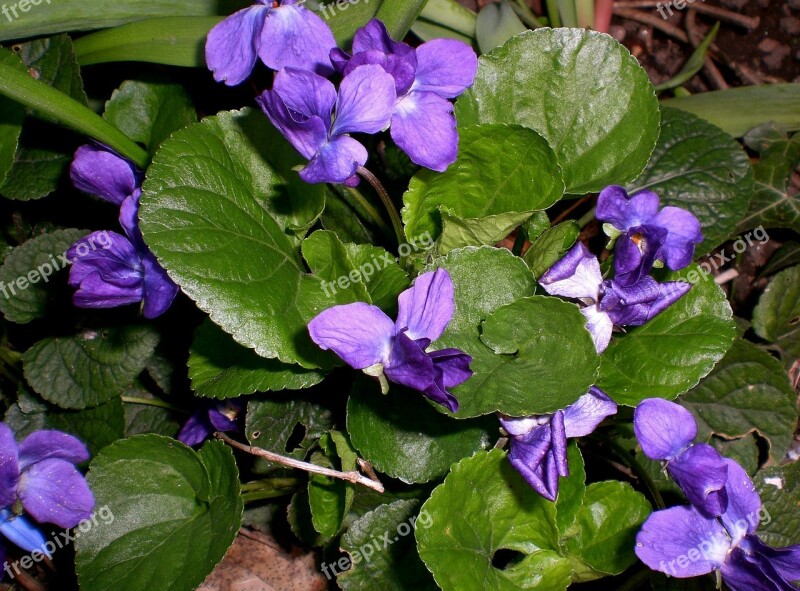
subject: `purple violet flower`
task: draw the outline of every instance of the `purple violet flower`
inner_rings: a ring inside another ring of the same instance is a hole
[[[13,509],[18,502],[38,523],[49,522],[64,528],[71,528],[91,515],[95,502],[93,495],[80,472],[74,466],[88,460],[90,456],[86,446],[73,436],[58,431],[46,430],[33,432],[18,445],[10,428],[5,423],[0,423],[0,508]],[[5,523],[5,530],[0,526],[0,533],[15,543],[14,532],[35,542],[39,542],[23,521],[17,524],[15,519]]]
[[[337,48],[331,54],[334,66],[347,77],[357,68],[365,64],[378,64],[394,77],[397,95],[391,126],[391,136],[416,164],[441,172],[456,160],[458,149],[458,137],[451,99],[456,98],[473,84],[478,64],[474,50],[466,44],[453,39],[435,39],[424,43],[415,49],[404,43],[394,41],[381,21],[374,19],[355,33],[352,57]]]
[[[50,556],[49,552],[46,548],[46,540],[43,534],[23,515],[16,515],[7,509],[0,509],[0,541],[4,538],[17,546],[27,552],[41,551],[42,554]],[[5,564],[5,550],[4,545],[0,542],[0,563]]]
[[[600,193],[596,213],[597,219],[605,222],[613,228],[609,233],[613,238],[617,238],[614,263],[615,269],[615,280],[619,285],[628,286],[636,284],[651,271],[656,261],[663,261],[670,270],[679,270],[690,264],[694,256],[695,245],[704,241],[700,223],[693,214],[681,208],[669,206],[659,209],[660,201],[658,195],[651,191],[641,191],[630,197],[621,186],[609,186]]]
[[[765,545],[755,533],[760,520],[769,514],[762,515],[761,502],[750,478],[742,467],[732,460],[726,459],[728,477],[725,489],[728,502],[726,511],[717,518],[710,518],[692,506],[680,506],[654,512],[643,525],[637,536],[635,553],[650,568],[677,578],[688,578],[720,571],[724,582],[731,591],[797,591],[791,583],[800,580],[800,545],[777,549]]]
[[[214,27],[208,34],[205,49],[206,62],[216,81],[232,86],[238,85],[248,77],[255,66],[257,56],[268,67],[274,70],[290,67],[313,71],[326,77],[334,72],[330,59],[330,53],[337,45],[330,28],[318,15],[302,6],[301,0],[284,0],[280,3],[269,0],[257,0],[256,4],[233,14]]]
[[[443,334],[454,313],[453,285],[449,273],[442,268],[419,276],[412,287],[401,293],[398,299],[399,309],[397,321],[393,322],[380,308],[360,302],[332,307],[320,313],[308,324],[312,340],[323,349],[331,350],[352,367],[379,379],[384,393],[388,391],[388,380],[419,391],[427,397],[454,412],[458,409],[458,400],[446,389],[459,385],[471,377],[472,372],[469,368],[472,358],[459,349],[447,349],[427,352],[429,345]]]
[[[144,242],[137,220],[140,195],[141,173],[128,161],[105,149],[92,146],[84,146],[78,149],[71,167],[71,177],[76,187],[121,206],[119,220],[127,236],[107,231],[94,232],[73,244],[66,255],[72,263],[68,283],[78,289],[72,298],[75,306],[83,308],[107,308],[142,302],[144,316],[149,319],[159,316],[169,308],[177,294],[178,288],[159,264]]]
[[[191,447],[201,444],[214,432],[228,432],[240,430],[240,419],[242,418],[244,405],[239,399],[232,399],[215,403],[208,407],[203,407],[193,414],[183,426],[176,439]]]
[[[708,517],[716,517],[722,514],[729,505],[725,486],[728,479],[728,471],[726,461],[716,450],[706,443],[694,443],[697,433],[697,425],[690,412],[678,404],[658,398],[643,400],[634,411],[634,431],[645,455],[654,460],[667,462],[667,471],[685,493],[690,503]]]
[[[396,97],[393,79],[379,66],[367,65],[355,69],[342,81],[338,93],[331,82],[314,73],[291,68],[282,69],[276,76],[272,90],[265,91],[257,101],[271,122],[309,163],[300,173],[301,178],[308,183],[345,183],[350,186],[358,185],[357,169],[366,163],[368,154],[364,146],[348,135],[352,133],[376,133],[387,128],[390,124],[393,105]]]
[[[593,386],[588,393],[579,398],[575,403],[550,415],[543,415],[524,418],[501,417],[500,421],[502,426],[511,437],[510,451],[508,456],[512,465],[540,495],[551,501],[557,499],[559,477],[567,477],[569,473],[567,459],[567,439],[588,436],[607,417],[617,413],[617,405],[604,392]]]
[[[683,282],[667,282],[659,284],[650,277],[643,277],[637,285],[622,286],[615,280],[603,281],[598,260],[580,241],[574,246],[540,278],[539,282],[549,294],[578,299],[585,305],[581,310],[587,321],[587,328],[591,334],[598,354],[602,353],[610,342],[613,326],[640,326],[649,321],[689,291],[691,284]]]

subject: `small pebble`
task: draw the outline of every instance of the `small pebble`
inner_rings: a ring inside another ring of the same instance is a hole
[[[781,45],[780,41],[770,38],[765,38],[759,43],[758,48],[764,53],[768,53],[776,51]]]
[[[626,35],[626,31],[624,27],[619,25],[612,25],[609,29],[609,34],[616,40],[621,43],[625,39]]]
[[[787,33],[791,35],[797,35],[800,31],[800,18],[794,17],[785,17],[781,19],[781,28]]]

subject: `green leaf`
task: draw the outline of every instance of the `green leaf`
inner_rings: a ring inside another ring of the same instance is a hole
[[[375,228],[367,222],[368,216],[351,196],[351,189],[338,185],[329,185],[327,188],[325,209],[319,220],[322,227],[327,230],[334,231],[344,242],[363,243],[373,243],[378,241],[376,237]],[[386,226],[387,231],[392,231]]]
[[[296,390],[310,387],[321,382],[325,375],[324,372],[308,370],[296,365],[284,364],[277,360],[260,357],[255,352],[236,343],[231,336],[207,319],[197,329],[189,352],[188,369],[193,391],[200,396],[222,399],[231,398],[265,391]]]
[[[784,269],[800,264],[800,243],[792,241],[788,241],[781,246],[771,257],[768,264],[763,268],[759,275],[762,277],[773,275]]]
[[[309,504],[311,511],[312,524],[326,542],[338,533],[353,501],[355,484],[340,479],[336,479],[316,474],[310,474],[308,485]],[[357,455],[344,435],[339,432],[334,431],[324,434],[320,440],[321,452],[315,452],[310,460],[317,465],[345,472],[357,470]]]
[[[409,278],[398,264],[398,259],[382,248],[367,245],[347,244],[342,243],[334,232],[324,230],[315,232],[304,241],[302,248],[303,255],[312,271],[322,280],[320,288],[330,300],[328,306],[351,303],[357,301],[371,303],[385,309],[395,309],[397,296],[409,285]]]
[[[0,192],[9,199],[22,200],[40,199],[55,191],[68,166],[75,148],[72,134],[53,134],[52,128],[43,123],[28,119],[26,126],[11,169],[4,185],[0,186]],[[17,45],[19,56],[32,76],[69,96],[82,105],[87,105],[80,69],[76,60],[71,39],[64,34]]]
[[[108,402],[94,408],[76,411],[49,412],[47,418],[47,424],[51,428],[75,435],[88,446],[92,456],[96,456],[100,450],[122,438],[125,433],[125,420],[122,401],[118,398],[113,398]]]
[[[80,102],[38,80],[4,60],[0,62],[0,94],[33,110],[40,116],[64,126],[89,136],[111,148],[141,167],[146,168],[149,158],[146,152],[121,132]]]
[[[753,327],[757,335],[779,346],[785,354],[793,358],[800,357],[800,337],[797,326],[800,322],[800,267],[793,267],[783,271],[774,277],[762,294],[753,312]]]
[[[624,47],[607,35],[580,29],[544,29],[519,34],[501,47],[481,57],[475,85],[456,102],[456,113],[460,126],[488,123],[519,124],[537,131],[553,146],[562,169],[568,194],[581,194],[598,191],[610,184],[623,184],[636,178],[646,165],[656,143],[659,131],[658,103],[646,73]]]
[[[573,441],[568,446],[568,457],[569,477],[559,479],[558,494],[556,501],[556,522],[562,540],[575,522],[583,505],[586,488],[585,482],[586,476],[584,460],[577,444]]]
[[[143,404],[131,403],[123,403],[125,428],[124,433],[125,437],[143,434],[155,434],[170,437],[176,437],[179,432],[180,425],[173,417],[179,417],[183,420],[188,418],[186,415],[182,416],[167,409]],[[152,398],[152,395],[139,391],[134,391],[137,398]],[[130,394],[132,390],[128,390],[125,394]]]
[[[72,159],[72,155],[58,150],[46,148],[29,148],[24,144],[30,130],[26,130],[22,144],[18,146],[12,166],[6,178],[5,184],[0,187],[0,194],[9,199],[24,201],[37,199],[47,196],[57,189],[59,181],[63,178]],[[42,139],[37,137],[37,144]]]
[[[81,409],[97,406],[120,395],[142,371],[159,340],[159,334],[149,325],[134,325],[105,329],[86,329],[79,334],[71,337],[49,337],[33,345],[23,356],[24,375],[31,387],[47,401],[67,409]]]
[[[428,232],[435,237],[440,233],[441,220],[438,213],[439,208],[446,208],[453,216],[463,218],[480,218],[512,212],[523,212],[548,208],[563,196],[564,186],[555,154],[544,139],[532,130],[516,125],[483,125],[465,128],[462,124],[458,159],[443,173],[423,169],[414,176],[404,198],[403,218],[406,236],[412,238]]]
[[[419,558],[412,533],[414,529],[431,527],[433,520],[429,514],[416,515],[420,502],[415,500],[399,500],[389,504],[383,505],[357,519],[341,539],[341,549],[348,554],[347,561],[352,565],[337,577],[337,584],[345,591],[365,589],[380,589],[384,591],[404,591],[411,589],[418,591],[433,591],[437,589],[431,576]],[[327,576],[328,570],[339,565],[329,565],[322,570]]]
[[[18,55],[26,66],[33,77],[64,93],[84,105],[89,105],[84,89],[79,66],[75,57],[72,41],[68,35],[62,34],[51,37],[34,40],[19,45]]]
[[[468,246],[474,246],[493,245],[509,235],[514,229],[531,217],[534,212],[508,213],[476,219],[465,219],[442,207],[441,216],[443,228],[439,241],[439,252],[444,255],[457,248]]]
[[[478,421],[457,421],[435,410],[420,393],[393,384],[388,395],[382,396],[376,384],[363,377],[355,384],[347,406],[347,428],[354,446],[379,471],[408,483],[421,483],[442,477],[453,463],[489,446],[492,433],[497,434],[499,426],[493,417]]]
[[[540,236],[535,239],[523,257],[535,277],[540,277],[568,251],[575,243],[580,233],[580,227],[575,220],[568,220],[545,230]]]
[[[770,441],[770,456],[776,463],[781,460],[791,444],[798,417],[796,394],[780,362],[765,351],[746,341],[737,339],[726,355],[696,387],[682,397],[681,401],[693,414],[698,424],[700,438],[707,440],[713,433],[728,439],[742,437],[755,431]]]
[[[455,393],[465,397],[467,402],[473,405],[480,399],[481,408],[495,410],[511,416],[527,416],[552,412],[566,407],[588,391],[595,382],[599,365],[599,358],[590,335],[585,326],[586,321],[576,305],[548,296],[531,296],[507,305],[494,312],[483,324],[481,340],[495,352],[494,356],[484,356],[474,360],[471,367],[475,374]],[[535,381],[528,378],[535,375]],[[468,395],[461,394],[467,389]]]
[[[788,138],[771,125],[764,128],[760,128],[755,136],[749,138],[751,148],[759,152],[760,159],[753,165],[755,176],[755,190],[749,211],[740,224],[740,230],[760,226],[789,228],[800,231],[800,199],[790,188],[791,175],[800,162],[800,134],[795,134]]]
[[[692,115],[676,109],[664,108],[662,112],[661,134],[650,162],[642,175],[628,186],[631,193],[645,189],[656,192],[662,198],[662,205],[678,206],[693,213],[701,223],[705,241],[696,248],[696,256],[707,253],[730,237],[747,212],[753,189],[753,173],[748,155],[736,140],[716,127]]]
[[[460,39],[468,44],[473,44],[476,32],[477,14],[456,0],[429,0],[420,14],[419,18],[412,28],[413,32],[426,42],[432,38],[445,37]]]
[[[741,465],[748,474],[752,475],[756,473],[760,464],[760,450],[762,439],[755,433],[736,439],[727,439],[715,436],[709,441],[710,445],[715,449],[723,456],[732,459]]]
[[[486,4],[478,14],[476,25],[476,37],[481,53],[486,53],[502,45],[512,37],[527,30],[526,26],[521,22],[508,0],[503,0],[500,4]]]
[[[139,216],[145,239],[161,263],[189,297],[239,343],[265,357],[310,368],[333,363],[333,357],[317,349],[308,336],[306,323],[329,304],[318,278],[307,275],[298,248],[303,233],[316,220],[324,207],[323,186],[306,185],[291,168],[301,160],[261,113],[248,109],[237,112],[226,112],[180,131],[162,144],[147,175]]]
[[[678,73],[668,80],[655,87],[656,92],[660,92],[678,87],[689,81],[703,68],[709,48],[714,41],[717,35],[720,25],[718,21],[702,41],[695,49],[689,58]]]
[[[580,558],[585,564],[602,573],[617,574],[622,572],[637,560],[634,553],[635,537],[642,524],[652,511],[651,506],[642,494],[634,490],[628,483],[615,481],[593,483],[587,487],[582,507],[573,530],[575,535],[566,540],[565,548],[572,554]]]
[[[800,463],[795,462],[779,467],[775,466],[760,471],[754,478],[754,483],[762,502],[762,507],[759,513],[759,524],[758,536],[768,545],[780,548],[796,544],[800,538]]]
[[[401,40],[407,35],[412,25],[417,18],[428,0],[407,0],[401,3],[382,1],[374,17],[385,23],[386,27],[390,34],[394,39]],[[342,6],[343,2],[337,5]]]
[[[146,82],[129,80],[123,83],[112,95],[106,105],[103,117],[133,140],[142,144],[152,153],[166,139],[175,131],[197,122],[197,116],[190,97],[187,92],[181,85],[167,82]]]
[[[558,554],[558,531],[556,525],[555,505],[539,495],[527,484],[506,459],[506,454],[499,449],[488,452],[479,452],[455,465],[443,483],[435,489],[420,511],[432,516],[435,526],[427,529],[418,528],[416,532],[419,554],[443,591],[545,590],[564,591],[570,583],[572,570],[567,560]],[[520,561],[504,569],[497,568],[492,563],[499,550],[514,551],[523,555]]]
[[[718,91],[705,92],[685,97],[663,100],[661,104],[689,112],[719,127],[734,137],[740,137],[753,128],[772,121],[785,131],[800,130],[800,84],[793,84],[774,84],[755,86],[748,86]],[[758,105],[757,109],[752,107]]]
[[[28,15],[20,13],[21,17],[4,24],[0,36],[0,41],[46,35],[60,32],[81,31],[110,27],[129,22],[158,17],[180,16],[202,16],[226,14],[238,8],[244,8],[249,2],[234,0],[149,0],[144,4],[139,0],[122,0],[111,2],[104,0],[56,0],[48,3],[44,1]],[[179,28],[172,31],[179,32]]]
[[[2,420],[15,432],[16,441],[20,441],[35,431],[48,428],[47,421],[47,414],[52,408],[43,402],[39,397],[32,393],[23,381],[17,388],[17,401],[8,408]]]
[[[14,158],[22,129],[22,124],[25,117],[25,110],[22,106],[10,99],[0,96],[0,187],[2,186],[14,162]],[[17,56],[0,47],[0,67],[6,68],[10,71],[25,75],[25,68]]]
[[[86,35],[76,40],[75,47],[77,58],[82,66],[123,61],[136,61],[175,66],[205,68],[204,48],[208,32],[223,19],[216,16],[165,16],[157,18],[146,19]]]
[[[8,321],[24,324],[47,315],[53,304],[53,292],[49,283],[52,279],[55,287],[57,279],[62,278],[61,272],[66,266],[62,258],[73,243],[86,235],[87,231],[76,229],[64,229],[32,238],[13,250],[6,258],[0,270],[0,289],[4,297],[0,298],[0,310]]]
[[[659,281],[674,280],[688,281],[694,284],[690,291],[674,304],[643,326],[627,329],[626,334],[616,337],[602,356],[598,386],[620,404],[635,406],[644,398],[657,397],[672,399],[688,391],[710,372],[731,346],[735,336],[735,324],[732,319],[732,311],[721,288],[709,276],[699,277],[697,265],[692,265],[682,271],[658,277]]]
[[[473,356],[472,369],[494,363],[496,356],[480,339],[481,322],[502,306],[534,293],[535,285],[529,270],[521,259],[512,255],[508,250],[488,247],[468,247],[450,252],[444,257],[434,260],[427,270],[444,267],[449,273],[454,285],[455,313],[444,334],[435,342],[438,348],[458,347]],[[468,418],[496,411],[491,395],[478,397],[473,394],[479,380],[474,377],[452,391],[459,401],[460,407],[457,418]]]
[[[305,458],[308,450],[327,431],[332,427],[333,422],[330,411],[312,402],[294,397],[257,400],[249,401],[246,417],[246,436],[251,444],[273,452],[299,459]]]
[[[76,542],[76,567],[81,589],[96,591],[124,589],[128,591],[189,591],[196,588],[221,560],[233,542],[241,523],[243,507],[236,465],[232,451],[220,442],[210,441],[197,453],[175,440],[155,435],[144,435],[124,440],[106,448],[92,461],[87,479],[99,507],[106,507],[113,518],[80,535]]]

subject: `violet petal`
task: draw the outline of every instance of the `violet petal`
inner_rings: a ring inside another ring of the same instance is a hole
[[[360,302],[350,304],[335,306],[320,313],[308,325],[310,335],[313,341],[324,350],[330,349],[352,367],[360,370],[379,363],[387,364],[392,344],[392,337],[394,330],[394,323],[380,308]]]

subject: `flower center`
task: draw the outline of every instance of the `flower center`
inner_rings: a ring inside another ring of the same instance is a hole
[[[638,247],[639,251],[643,254],[647,247],[647,241],[643,234],[639,233],[635,233],[630,237],[631,241]]]

